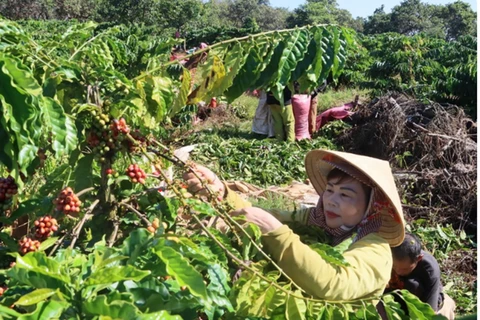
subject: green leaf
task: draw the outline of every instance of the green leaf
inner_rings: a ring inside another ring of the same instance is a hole
[[[266,290],[263,290],[259,296],[254,299],[250,308],[249,312],[253,315],[260,317],[264,317],[269,318],[274,310],[280,306],[286,304],[286,293],[280,290],[273,286],[269,286]]]
[[[213,89],[212,95],[217,96],[222,95],[233,83],[234,79],[245,62],[246,56],[243,54],[244,50],[240,42],[236,42],[232,48],[227,52],[224,62],[224,66],[226,74],[223,80],[217,87]]]
[[[122,254],[129,257],[128,263],[130,264],[137,260],[139,256],[143,255],[150,246],[152,241],[149,232],[143,228],[139,228],[130,233],[127,239],[123,242],[123,246],[121,249]]]
[[[405,302],[408,308],[409,316],[413,318],[421,320],[426,319],[442,319],[444,317],[436,315],[435,311],[434,311],[429,304],[423,302],[416,296],[411,293],[407,290],[401,290],[401,296]]]
[[[10,142],[13,142],[12,148],[13,154],[5,151],[4,155],[10,155],[16,158],[11,160],[20,165],[21,170],[25,170],[36,157],[37,147],[42,129],[42,123],[40,120],[40,112],[39,99],[41,96],[42,90],[35,79],[32,73],[18,59],[7,56],[0,52],[0,84],[0,100],[2,116],[0,121],[4,131],[13,138]]]
[[[316,319],[318,320],[323,319],[323,315],[325,311],[326,308],[324,304],[318,303],[312,302],[314,303],[308,303],[307,308],[307,313],[312,319]]]
[[[3,232],[0,232],[0,239],[3,243],[3,244],[7,246],[8,250],[12,251],[13,252],[18,252],[19,247],[18,243],[14,238],[7,234]]]
[[[192,294],[205,300],[208,299],[205,285],[201,274],[193,267],[189,263],[180,253],[169,247],[164,246],[158,247],[157,245],[155,252],[166,265],[168,274],[174,277],[181,286],[187,286]]]
[[[2,317],[4,319],[17,319],[22,315],[10,307],[3,306],[5,305],[0,305],[0,317]]]
[[[118,266],[110,267],[99,269],[94,272],[89,276],[85,282],[85,286],[99,285],[108,284],[112,284],[121,281],[128,280],[132,280],[139,281],[151,273],[147,270],[140,270],[132,266],[128,265],[126,266]]]
[[[304,320],[305,318],[306,311],[307,309],[305,301],[302,299],[297,298],[293,295],[289,295],[287,299],[286,305],[286,309],[285,313],[286,319],[300,319]],[[294,293],[300,297],[302,296],[300,291],[297,291]]]
[[[341,29],[337,28],[334,28],[334,37],[333,41],[334,47],[334,58],[332,70],[332,75],[333,79],[337,79],[340,74],[342,73],[346,60],[347,51],[346,50],[347,42],[343,33]]]
[[[310,33],[309,38],[311,38],[306,51],[303,59],[299,61],[297,65],[293,71],[292,72],[291,77],[291,81],[295,81],[299,79],[308,69],[314,62],[314,60],[317,54],[318,47],[317,43]],[[314,36],[316,29],[317,31],[317,27],[315,27],[311,29],[311,31]]]
[[[188,99],[188,96],[190,89],[191,76],[189,70],[183,67],[182,68],[182,81],[180,89],[174,101],[172,108],[169,113],[170,118],[171,117],[178,113],[181,109],[185,106]]]
[[[59,319],[64,311],[65,310],[70,307],[70,304],[66,302],[50,300],[46,302],[40,302],[37,306],[36,310],[31,313],[23,314],[16,319],[20,320],[32,320],[55,319]]]
[[[40,210],[45,210],[45,204],[44,199],[32,199],[19,203],[18,208],[14,211],[10,217],[0,217],[0,222],[6,223],[7,224],[11,223],[20,217],[26,214],[31,213],[35,213]]]
[[[56,159],[60,159],[63,155],[68,154],[75,149],[78,143],[77,136],[77,131],[74,123],[64,112],[63,107],[56,101],[48,97],[43,97],[42,102],[42,118],[46,126],[51,129],[52,139],[52,147],[55,152]]]
[[[137,308],[130,302],[119,300],[108,301],[107,297],[104,295],[100,295],[102,296],[98,296],[92,300],[84,301],[82,305],[82,310],[84,310],[86,314],[91,316],[98,315],[110,317],[110,319],[136,319],[139,312]]]
[[[80,191],[93,186],[93,169],[92,167],[94,158],[94,154],[88,154],[81,158],[77,163],[75,167],[74,176],[75,185],[74,186],[74,190]]]
[[[167,77],[155,76],[147,76],[142,83],[145,93],[145,97],[147,105],[147,111],[155,120],[159,122],[163,121],[165,117],[167,112],[171,107],[173,100],[172,84],[172,80]]]
[[[14,156],[12,152],[12,146],[9,135],[1,121],[0,122],[0,141],[3,141],[3,147],[0,147],[0,162],[4,165],[10,170],[14,169],[13,168],[13,160]]]
[[[272,92],[277,100],[283,102],[283,90],[288,83],[289,83],[292,72],[296,67],[297,63],[303,59],[310,42],[310,38],[308,30],[303,29],[290,32],[290,37],[286,37],[284,40],[286,44],[279,62],[278,69],[278,73],[275,82],[276,82],[272,88]]]
[[[350,265],[345,259],[342,254],[335,249],[335,248],[323,243],[315,243],[309,246],[312,249],[316,252],[327,262],[333,265],[338,266],[348,267]]]
[[[58,239],[58,237],[49,237],[49,238],[41,242],[41,244],[38,250],[40,251],[44,251],[55,244]]]
[[[255,43],[249,49],[245,64],[242,67],[235,78],[234,78],[232,86],[225,92],[225,95],[229,101],[233,101],[244,93],[248,89],[252,87],[255,83],[257,79],[260,74],[259,69],[262,64],[263,58],[263,53],[268,50],[268,49],[271,44],[266,37],[262,39],[257,39]]]
[[[118,255],[116,256],[112,256],[101,261],[96,267],[98,269],[104,268],[106,267],[119,266],[121,261],[122,261],[129,258],[126,256],[122,256]]]
[[[195,104],[201,101],[209,101],[212,96],[212,91],[219,87],[220,84],[225,76],[225,68],[220,58],[215,55],[209,54],[209,57],[205,66],[207,73],[202,76],[202,82],[190,95],[188,104]]]
[[[260,284],[261,278],[251,275],[251,273],[244,270],[242,273],[241,277],[235,284],[235,286],[240,288],[237,293],[235,297],[236,311],[239,315],[246,315],[250,314],[250,310],[252,306],[254,306],[255,301],[254,292],[258,292],[260,288]],[[236,293],[234,290],[232,293]]]
[[[61,188],[63,185],[65,180],[67,179],[66,176],[67,169],[71,168],[70,167],[69,164],[63,164],[59,166],[54,170],[54,171],[45,178],[46,182],[40,189],[37,194],[44,195],[48,194],[51,192],[55,190],[56,191]]]
[[[282,40],[284,37],[280,34],[275,34],[275,38],[279,38],[279,42],[275,46],[272,56],[268,64],[259,75],[259,76],[254,86],[256,88],[262,88],[269,85],[274,85],[270,83],[276,78],[278,71],[278,66],[284,50],[286,46],[286,42]]]
[[[153,313],[143,314],[136,317],[137,320],[161,320],[159,319],[166,320],[182,320],[182,317],[177,315],[170,315],[167,311],[163,310],[158,312]]]
[[[17,256],[16,262],[15,266],[7,271],[7,275],[23,284],[29,285],[35,288],[46,288],[55,289],[59,288],[64,294],[68,294],[67,286],[69,288],[71,281],[61,268],[59,263],[53,259],[48,257],[42,252],[32,252],[34,253],[29,253],[24,256]]]
[[[155,278],[151,277],[147,277],[140,282],[136,282],[128,280],[123,283],[127,291],[133,294],[133,300],[138,308],[143,311],[148,310],[151,312],[157,311],[165,309],[163,306],[165,302],[170,298],[170,294],[165,284],[161,282]]]
[[[190,206],[195,212],[196,213],[200,214],[204,214],[208,216],[216,216],[217,213],[210,203],[199,201],[196,199],[190,198],[185,200],[186,204]]]
[[[21,306],[26,306],[33,305],[45,300],[50,297],[57,293],[59,291],[52,289],[46,288],[44,289],[38,289],[31,292],[21,297],[18,301],[13,304]]]

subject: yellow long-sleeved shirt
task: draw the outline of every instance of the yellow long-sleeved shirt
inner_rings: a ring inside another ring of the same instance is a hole
[[[267,250],[288,276],[308,293],[317,298],[335,301],[376,298],[382,294],[389,280],[392,267],[392,256],[388,242],[376,233],[369,234],[351,245],[343,254],[344,258],[349,262],[350,266],[346,267],[335,266],[327,262],[317,253],[309,247],[301,242],[298,237],[288,226],[284,225],[282,227],[263,235],[263,242]],[[268,211],[282,221],[299,221],[306,224],[310,210],[306,209],[293,214],[289,212],[274,210]],[[249,202],[244,200],[233,191],[227,190],[226,200],[232,207],[239,209],[252,206]]]

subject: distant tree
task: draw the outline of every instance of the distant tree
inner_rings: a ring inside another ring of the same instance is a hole
[[[54,6],[52,2],[48,0],[0,0],[0,14],[6,18],[13,20],[33,19],[40,20],[49,19],[54,18]]]
[[[384,9],[384,5],[381,5],[381,7],[376,9],[375,10],[372,16],[368,16],[363,26],[363,30],[364,34],[379,34],[393,31],[390,24],[391,15],[385,13]]]
[[[446,29],[446,40],[455,40],[462,36],[469,35],[473,36],[477,36],[477,16],[470,6],[470,4],[460,1],[456,1],[456,2],[446,5],[441,15],[443,19]]]
[[[445,6],[423,3],[419,0],[405,0],[399,5],[395,6],[390,14],[385,14],[383,6],[375,10],[374,14],[366,19],[364,25],[364,34],[379,34],[387,32],[394,32],[406,35],[414,35],[420,33],[430,36],[449,40],[453,40],[457,39],[461,36],[468,35],[476,36],[476,13],[471,9],[470,4],[460,1]]]
[[[361,17],[358,17],[354,19],[352,23],[352,27],[355,31],[364,33],[363,32],[364,30],[364,25],[365,19]]]
[[[160,22],[166,27],[174,28],[179,31],[190,21],[198,19],[203,9],[203,4],[201,0],[178,0],[174,1],[170,0],[157,0],[156,6],[157,14],[160,19],[157,23]]]
[[[101,0],[98,6],[97,19],[100,21],[105,21],[117,23],[143,23],[149,25],[154,24],[158,21],[158,16],[154,16],[157,12],[156,0]]]
[[[234,26],[240,28],[245,26],[246,22],[250,22],[257,17],[259,8],[258,0],[230,0],[228,3],[228,7],[227,12],[225,18],[231,21]]]
[[[338,8],[338,4],[336,0],[308,0],[305,4],[295,9],[293,14],[287,20],[287,24],[289,27],[300,26],[311,24],[336,24],[353,28],[359,29],[358,23],[353,18],[350,12],[346,10]]]
[[[287,8],[274,8],[270,6],[266,5],[260,5],[258,15],[256,20],[261,30],[265,31],[270,30],[275,30],[282,29],[286,28],[287,24],[287,19],[290,13]]]
[[[419,0],[405,0],[399,5],[395,6],[392,10],[390,22],[391,23],[392,31],[397,32],[401,34],[408,35],[414,35],[424,31],[426,22],[425,20],[426,16],[426,5]]]
[[[98,9],[96,0],[55,0],[55,18],[63,20],[67,19],[88,20],[94,20],[95,16]]]

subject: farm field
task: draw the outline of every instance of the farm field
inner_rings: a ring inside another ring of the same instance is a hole
[[[347,151],[381,158],[391,162],[409,231],[416,233],[440,263],[444,290],[456,301],[458,316],[477,313],[477,216],[476,95],[476,38],[469,35],[450,41],[420,35],[410,36],[388,34],[366,37],[347,27],[331,24],[316,24],[278,31],[266,31],[222,39],[181,57],[172,56],[172,47],[185,46],[184,39],[154,35],[146,26],[106,25],[93,22],[29,21],[14,22],[0,17],[0,136],[4,144],[0,150],[0,286],[0,317],[10,319],[380,319],[371,300],[327,301],[309,296],[294,284],[263,250],[259,228],[230,217],[231,207],[212,190],[203,198],[188,193],[181,174],[191,169],[192,161],[209,167],[246,199],[261,207],[291,209],[307,204],[301,195],[313,189],[307,180],[303,163],[306,152],[319,148]],[[310,91],[328,79],[328,89],[319,95],[319,112],[359,99],[352,116],[344,121],[331,121],[308,140],[285,142],[251,133],[252,120],[259,101],[252,91],[269,88],[278,100],[283,99],[283,89],[296,81],[301,91]],[[392,319],[444,319],[406,290],[380,297]],[[337,267],[348,266],[341,253],[326,243],[314,248],[322,257]],[[215,97],[219,104],[198,120],[201,110]],[[406,315],[394,296],[404,300],[410,315]],[[194,145],[187,158],[177,150]]]

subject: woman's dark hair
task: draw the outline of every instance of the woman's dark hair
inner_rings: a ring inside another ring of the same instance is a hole
[[[421,242],[418,237],[410,233],[406,233],[404,240],[400,246],[395,247],[391,247],[393,258],[397,260],[404,260],[407,258],[409,258],[411,262],[415,262],[421,254],[422,246]]]
[[[371,191],[371,187],[365,184],[343,171],[337,168],[333,168],[328,174],[327,177],[327,181],[334,179],[336,183],[340,183],[352,180],[360,182],[364,191],[366,196],[366,200],[367,204],[368,204],[370,197]]]

